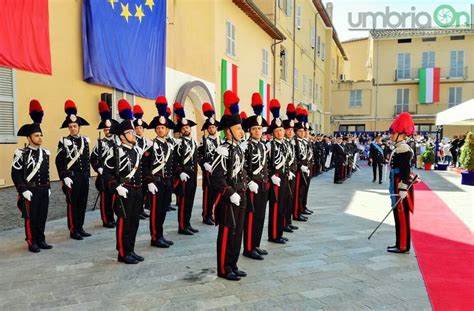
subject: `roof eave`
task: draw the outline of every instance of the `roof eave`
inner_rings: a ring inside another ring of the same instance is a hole
[[[321,1],[322,0],[313,0],[313,3],[324,22],[326,26],[332,28],[333,34],[333,39],[335,42],[343,57],[347,62],[348,58],[340,41],[338,37],[337,32]]]
[[[255,4],[252,0],[233,0],[233,2],[263,30],[273,39],[278,40],[285,40],[286,38],[282,32],[275,26]]]

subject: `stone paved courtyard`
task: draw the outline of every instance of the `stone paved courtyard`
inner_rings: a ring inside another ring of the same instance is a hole
[[[387,254],[385,248],[395,240],[392,217],[370,241],[366,238],[388,210],[387,184],[379,185],[371,182],[371,169],[362,165],[362,170],[341,186],[332,184],[333,170],[312,180],[308,206],[315,211],[307,223],[296,223],[301,228],[294,233],[285,234],[291,241],[285,245],[267,243],[265,230],[262,247],[270,251],[263,262],[240,257],[238,266],[249,274],[239,282],[231,282],[215,277],[215,252],[216,228],[200,224],[201,195],[198,191],[192,224],[201,232],[191,237],[177,235],[176,211],[168,213],[165,229],[167,237],[176,243],[169,249],[150,248],[148,220],[141,222],[136,251],[145,257],[145,262],[132,266],[116,263],[115,230],[102,228],[98,211],[88,212],[85,229],[94,235],[82,242],[69,239],[64,217],[48,222],[46,236],[55,249],[34,254],[27,251],[22,227],[0,232],[0,310],[207,310],[359,310],[368,309],[401,310],[429,310],[431,307],[413,250],[409,255]],[[468,196],[472,194],[457,188],[453,176],[431,172],[425,174],[424,179],[434,190],[440,190],[442,198],[449,189]],[[472,222],[468,213],[459,212],[466,222]],[[55,200],[53,204],[61,204],[60,200]],[[61,209],[62,205],[51,208]]]

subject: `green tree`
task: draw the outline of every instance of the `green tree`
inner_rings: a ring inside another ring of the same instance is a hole
[[[428,163],[433,164],[435,161],[435,156],[433,148],[433,146],[431,143],[427,145],[425,150],[422,155],[422,160],[424,163]]]
[[[469,171],[474,171],[474,134],[471,132],[469,132],[466,137],[465,142],[461,149],[460,161],[461,167]]]

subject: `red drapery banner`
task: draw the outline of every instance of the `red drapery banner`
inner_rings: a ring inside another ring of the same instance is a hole
[[[2,0],[0,8],[0,66],[35,72],[52,75],[49,35],[49,23],[48,0]]]

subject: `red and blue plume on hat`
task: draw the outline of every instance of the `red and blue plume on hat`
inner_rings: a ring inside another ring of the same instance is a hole
[[[304,109],[300,107],[299,107],[297,108],[296,109],[296,118],[298,121],[299,122],[305,122],[305,116]]]
[[[274,119],[280,117],[280,110],[281,106],[279,101],[276,99],[272,99],[269,104],[269,108]]]
[[[166,116],[166,112],[168,108],[168,105],[167,100],[165,96],[158,96],[155,103],[158,113],[158,115],[163,116],[164,116],[167,118],[169,116]]]
[[[144,113],[141,107],[142,106],[136,105],[133,108],[133,115],[135,119],[142,119]]]
[[[68,116],[72,115],[76,115],[77,113],[77,108],[75,104],[72,100],[66,100],[64,108],[65,111]]]
[[[108,105],[105,101],[100,101],[98,104],[98,108],[101,119],[103,121],[110,119],[112,117],[110,109]]]
[[[183,119],[185,118],[185,114],[184,109],[181,103],[177,102],[175,102],[173,106],[174,113],[176,114],[178,120]]]
[[[44,115],[44,112],[41,105],[38,100],[34,99],[30,101],[29,114],[34,123],[41,123]]]
[[[252,94],[252,100],[251,105],[253,109],[255,115],[261,115],[263,110],[263,102],[260,93],[256,92]]]
[[[243,112],[240,112],[240,116],[242,120],[248,119],[247,118],[247,113],[246,115],[245,111],[241,111]]]
[[[168,107],[166,109],[165,117],[168,118],[171,114],[171,109],[172,108]]]
[[[296,117],[296,111],[295,107],[293,103],[289,103],[287,106],[286,113],[288,120],[294,120]]]
[[[304,118],[304,122],[307,123],[308,123],[308,119],[309,121],[308,116],[309,114],[307,110],[303,108]]]
[[[202,109],[203,113],[207,118],[211,118],[214,117],[215,113],[215,111],[211,104],[207,102],[205,102],[204,104],[203,102]]]
[[[120,118],[124,119],[125,120],[133,120],[133,116],[132,109],[130,105],[127,100],[123,99],[120,99],[118,103],[118,107]]]
[[[392,123],[389,129],[390,133],[401,133],[405,134],[409,136],[417,134],[416,133],[416,131],[413,120],[411,116],[408,112],[403,112],[398,115],[398,116]]]
[[[232,91],[230,90],[226,90],[223,96],[224,100],[225,111],[224,114],[227,115],[238,114],[239,112],[239,105],[238,105],[240,100],[238,96]]]

